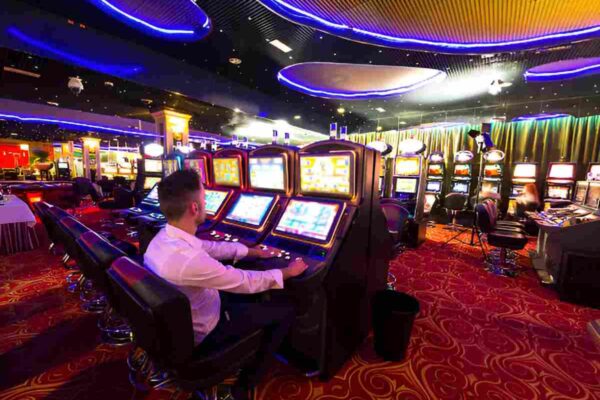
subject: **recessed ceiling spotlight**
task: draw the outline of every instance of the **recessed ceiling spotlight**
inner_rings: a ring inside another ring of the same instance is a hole
[[[59,103],[50,101],[47,101],[47,104],[50,105],[58,107],[59,105]]]
[[[377,126],[376,130],[379,131],[383,130],[382,129],[382,127],[381,126]]]
[[[114,83],[110,81],[105,81],[104,84],[105,86],[110,87],[114,87]]]
[[[242,63],[242,60],[239,58],[235,57],[231,57],[230,59],[229,57],[229,63],[233,64],[234,65],[238,65]]]
[[[300,120],[301,119],[301,115],[295,115],[293,118],[296,120]]]
[[[385,109],[381,107],[377,107],[376,109],[375,107],[375,110],[381,113],[384,113],[386,110]]]
[[[337,110],[337,112],[340,114],[344,114],[346,110],[344,109],[346,108],[340,107]]]
[[[285,53],[288,53],[292,51],[292,48],[287,45],[279,40],[275,39],[275,40],[268,42],[272,45],[280,50]]]
[[[405,125],[408,123],[404,121],[400,121],[399,124],[401,125]]]
[[[234,111],[235,113],[239,113],[242,111],[238,108],[234,108],[233,112]]]

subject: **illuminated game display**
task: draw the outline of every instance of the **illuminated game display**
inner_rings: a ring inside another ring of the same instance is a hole
[[[281,191],[285,191],[285,174],[286,174],[283,157],[262,157],[260,158],[250,158],[249,161],[250,186],[257,189],[277,190]]]
[[[241,186],[240,177],[240,160],[237,158],[213,158],[214,178],[216,186],[217,185],[239,187]]]
[[[279,232],[296,235],[307,238],[323,241],[327,240],[338,212],[339,204],[331,204],[309,201],[295,200],[291,200],[279,222],[275,230]]]
[[[242,194],[226,217],[227,220],[233,221],[258,227],[262,225],[267,214],[273,203],[274,197],[270,196],[264,196],[248,194]]]
[[[430,164],[428,167],[428,175],[431,176],[442,176],[443,174],[443,165],[441,164]]]
[[[496,164],[491,164],[493,165],[486,165],[484,168],[484,177],[491,178],[500,178],[502,175],[502,169],[500,165]]]
[[[185,160],[186,168],[192,169],[196,171],[200,176],[202,183],[205,184],[207,183],[206,164],[206,160],[204,159],[187,159],[189,160]]]
[[[427,182],[426,191],[429,192],[437,193],[441,192],[442,185],[442,181],[429,181]]]
[[[395,188],[396,192],[405,193],[410,193],[412,194],[417,192],[417,185],[418,181],[417,179],[409,178],[396,178],[396,183]]]
[[[58,168],[61,169],[68,169],[69,167],[68,163],[66,162],[58,162]]]
[[[420,176],[420,157],[397,157],[395,161],[395,170],[394,168],[395,175],[402,176]]]
[[[548,178],[559,179],[572,179],[575,174],[575,166],[571,164],[557,164],[551,164],[550,170],[548,174]]]
[[[578,204],[583,204],[585,201],[588,187],[588,183],[586,182],[578,182],[576,185],[575,195],[574,198],[574,202]]]
[[[148,159],[144,159],[144,172],[147,173],[162,173],[163,169],[162,160]]]
[[[498,193],[499,185],[498,187],[498,182],[494,182],[486,181],[484,182],[482,182],[482,192],[487,192]]]
[[[144,183],[144,190],[147,190],[152,188],[155,184],[159,183],[162,179],[161,177],[151,177],[149,176],[145,178]]]
[[[458,177],[469,177],[471,174],[471,165],[465,164],[456,164],[454,167],[454,175]]]
[[[352,194],[353,172],[352,174],[353,163],[350,155],[342,155],[306,156],[302,155],[300,161],[301,191],[305,193],[312,193],[327,194],[349,196]]]
[[[469,184],[466,182],[456,181],[452,183],[452,190],[450,191],[457,193],[468,194],[469,188]]]
[[[547,190],[547,194],[549,198],[557,199],[561,199],[565,200],[569,198],[570,187],[560,186],[548,186]]]
[[[226,198],[228,193],[224,191],[209,190],[205,190],[205,205],[206,213],[210,215],[215,215],[218,211]]]
[[[522,179],[529,178],[535,179],[536,177],[536,165],[534,164],[516,164],[515,167],[513,175],[514,180],[518,178]]]
[[[600,194],[600,184],[595,183],[591,183],[589,188],[588,191],[585,203],[586,206],[593,208],[598,208],[599,206]]]

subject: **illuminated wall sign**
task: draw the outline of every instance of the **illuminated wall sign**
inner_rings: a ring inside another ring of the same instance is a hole
[[[164,150],[163,146],[157,143],[151,143],[144,146],[144,154],[149,156],[152,157],[159,157],[163,155],[164,154]]]

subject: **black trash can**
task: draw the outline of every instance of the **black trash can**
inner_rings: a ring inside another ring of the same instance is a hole
[[[374,344],[376,353],[387,361],[399,361],[403,359],[407,350],[415,317],[419,311],[420,307],[418,300],[412,296],[407,294],[390,290],[384,290],[376,293],[373,303],[373,316]]]

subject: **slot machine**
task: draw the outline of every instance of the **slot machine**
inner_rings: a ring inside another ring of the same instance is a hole
[[[554,162],[555,163],[550,163],[546,178],[544,205],[544,209],[565,205],[569,203],[572,196],[575,184],[576,170],[576,163]]]
[[[57,178],[60,179],[65,180],[69,180],[71,177],[71,171],[69,165],[69,163],[65,160],[61,158],[61,159],[58,160],[57,165]]]
[[[377,186],[380,198],[390,197],[390,190],[388,190],[391,185],[391,177],[393,173],[393,167],[394,157],[385,157],[392,152],[393,148],[392,146],[382,141],[374,141],[367,144],[368,148],[378,151],[381,155],[381,166],[378,175],[378,186]]]
[[[573,199],[573,203],[580,205],[584,205],[595,208],[595,204],[593,204],[593,199],[594,197],[592,193],[590,202],[587,201],[588,193],[591,188],[595,188],[597,184],[593,182],[600,181],[600,163],[590,163],[588,167],[588,171],[586,175],[586,180],[576,182]]]
[[[445,170],[444,160],[444,156],[443,152],[433,152],[428,156],[427,177],[427,181],[425,191],[425,196],[424,213],[429,214],[437,201],[440,202],[443,190],[443,182]]]
[[[513,168],[507,213],[512,216],[516,215],[516,199],[522,192],[526,183],[536,183],[537,179],[537,164],[524,161],[526,162],[515,163]]]
[[[474,156],[472,152],[465,150],[456,153],[454,162],[453,173],[451,183],[450,192],[463,194],[468,197],[470,193],[472,174],[472,161]]]
[[[261,248],[272,251],[274,258],[247,262],[243,260],[236,265],[240,268],[267,270],[286,267],[294,258],[301,257],[310,267],[300,276],[286,281],[286,291],[297,307],[297,318],[281,351],[281,355],[290,363],[302,370],[318,374],[327,380],[349,359],[368,334],[371,320],[371,302],[375,292],[385,288],[392,243],[379,202],[377,183],[380,153],[359,144],[347,141],[328,140],[310,144],[299,150],[296,172],[298,193],[292,197],[269,233],[261,243]]]
[[[163,165],[164,149],[162,145],[155,143],[145,145],[141,149],[141,158],[138,162],[138,173],[136,181],[136,191],[139,193],[147,193],[158,183],[162,180],[163,174]]]
[[[211,179],[212,175],[211,171],[212,165],[212,155],[210,152],[202,150],[197,150],[190,152],[187,158],[183,161],[185,169],[193,169],[198,173],[205,188],[210,188],[213,184]]]
[[[503,161],[505,157],[505,153],[500,150],[492,150],[483,154],[484,163],[483,168],[483,175],[481,187],[481,194],[492,193],[497,194],[499,197],[501,194],[502,182],[504,170],[504,166]]]
[[[265,145],[249,152],[248,157],[248,190],[239,194],[230,207],[222,220],[215,225],[211,231],[198,234],[198,237],[204,240],[219,240],[235,242],[240,242],[249,247],[257,245],[269,232],[274,222],[285,208],[290,198],[295,192],[295,176],[296,160],[298,151],[294,148],[277,145]]]

